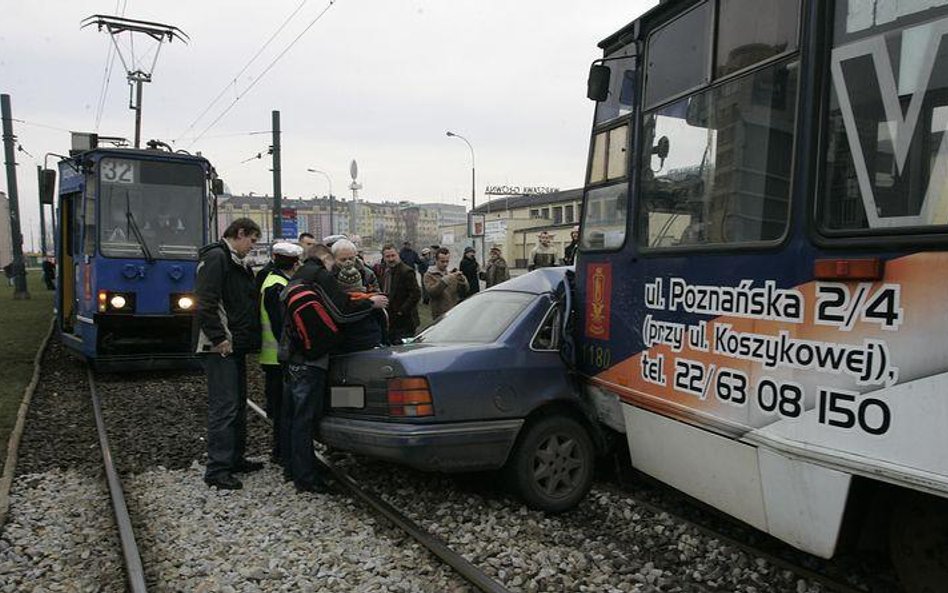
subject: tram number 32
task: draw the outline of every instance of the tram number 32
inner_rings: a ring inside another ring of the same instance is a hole
[[[751,390],[747,374],[735,369],[720,368],[685,359],[675,360],[674,389],[705,400],[710,389],[719,401],[735,406],[744,407],[750,402],[765,414],[776,414],[784,418],[793,419],[801,417],[806,409],[804,388],[796,382],[779,381],[766,377],[761,378]],[[856,429],[872,435],[884,435],[891,427],[891,412],[887,404],[878,398],[864,397],[857,392],[819,387],[816,404],[818,423],[836,428],[849,430]]]

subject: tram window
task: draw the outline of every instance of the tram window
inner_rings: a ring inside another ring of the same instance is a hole
[[[595,134],[593,141],[593,154],[591,159],[589,180],[590,184],[604,181],[606,177],[606,150],[607,136],[605,132]]]
[[[141,172],[132,181],[112,182],[105,177],[101,179],[100,246],[103,256],[141,258],[146,251],[155,259],[196,259],[200,247],[204,240],[202,207],[203,203],[203,173],[200,166],[146,162],[139,162],[135,170]]]
[[[626,232],[627,210],[627,182],[616,184],[587,191],[583,216],[581,244],[584,249],[615,249],[621,247],[624,242]]]
[[[653,33],[648,40],[645,101],[646,106],[652,106],[685,91],[701,86],[709,81],[709,53],[711,34],[711,3],[705,2]]]
[[[96,228],[96,187],[95,183],[89,182],[86,187],[85,197],[83,203],[82,223],[83,225],[83,247],[82,252],[86,255],[93,255],[95,252]]]
[[[948,117],[948,11],[940,10],[942,19],[906,28],[899,28],[894,15],[865,14],[865,3],[838,3],[833,53],[831,59],[832,91],[829,106],[824,176],[818,200],[818,218],[823,229],[833,232],[869,232],[948,225],[948,145],[945,141]],[[859,35],[850,35],[849,30],[859,31]]]
[[[719,77],[752,65],[779,54],[796,49],[800,14],[799,0],[720,0],[719,10],[715,76]]]
[[[618,52],[605,57],[603,64],[611,70],[608,96],[606,100],[597,104],[596,109],[595,124],[599,125],[631,113],[634,105],[635,95],[635,57],[621,57],[630,48],[624,48]]]
[[[596,134],[593,141],[593,155],[591,161],[590,177],[589,182],[592,184],[623,177],[627,174],[628,166],[628,125],[623,125]]]
[[[641,245],[653,248],[774,241],[782,237],[787,225],[794,138],[798,63],[784,62],[747,75],[666,106],[643,117],[643,130],[646,146],[664,144],[660,139],[667,138],[668,151],[663,159],[658,149],[642,151],[641,205],[638,226],[638,240]]]

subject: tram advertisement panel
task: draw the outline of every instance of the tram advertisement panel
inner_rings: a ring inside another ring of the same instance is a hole
[[[948,487],[947,426],[948,350],[944,344],[948,329],[948,254],[944,251],[948,220],[948,67],[948,9],[945,2],[892,4],[838,1],[833,6],[832,47],[825,57],[826,97],[801,84],[799,55],[777,58],[746,74],[726,75],[684,96],[646,85],[641,124],[643,149],[633,156],[641,173],[631,210],[633,237],[619,250],[580,257],[580,290],[586,303],[581,354],[583,373],[623,401],[732,438],[777,449],[940,491]],[[818,133],[799,132],[796,106],[812,102],[822,109]],[[648,37],[647,52],[659,54],[667,34]],[[817,154],[818,166],[800,169],[805,153]],[[606,304],[612,309],[608,324],[596,316]],[[689,24],[683,17],[664,26],[670,31]]]
[[[886,261],[884,279],[876,282],[814,281],[784,289],[774,281],[748,278],[725,284],[690,281],[683,276],[649,277],[641,285],[641,311],[631,317],[637,325],[631,333],[640,335],[644,349],[596,375],[594,381],[617,393],[626,402],[678,418],[733,437],[776,439],[785,444],[818,445],[897,463],[948,476],[948,464],[935,445],[920,453],[917,441],[924,435],[942,439],[946,407],[942,395],[948,376],[948,354],[941,341],[948,331],[948,320],[942,298],[948,291],[948,253],[919,253]]]

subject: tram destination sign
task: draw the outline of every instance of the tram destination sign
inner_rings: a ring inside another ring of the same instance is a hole
[[[512,195],[540,195],[558,192],[560,188],[545,186],[522,186],[500,185],[487,185],[484,194],[489,195],[511,196]]]

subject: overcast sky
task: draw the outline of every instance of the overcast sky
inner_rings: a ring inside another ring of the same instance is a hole
[[[15,127],[19,142],[36,160],[18,151],[18,184],[24,221],[36,226],[38,214],[35,166],[46,152],[67,152],[70,129],[134,138],[134,112],[127,108],[129,95],[123,65],[116,59],[97,130],[96,123],[110,42],[107,34],[92,27],[80,30],[80,20],[94,14],[117,14],[175,25],[190,36],[188,45],[175,41],[162,47],[152,82],[144,87],[142,140],[156,138],[207,156],[234,193],[272,194],[268,134],[250,134],[270,129],[272,109],[280,110],[283,133],[283,194],[292,197],[328,194],[326,178],[305,172],[309,166],[329,173],[335,196],[349,197],[349,162],[357,159],[363,198],[459,203],[470,194],[470,151],[461,140],[444,136],[448,129],[466,137],[475,149],[478,203],[486,185],[542,185],[566,189],[582,185],[593,104],[584,97],[588,63],[602,55],[596,43],[656,4],[654,0],[337,0],[330,6],[328,0],[162,0],[41,0],[5,2],[0,38],[0,92],[11,94]],[[252,89],[247,88],[286,46],[325,9],[325,13]],[[303,7],[281,33],[235,82],[234,77],[301,3]],[[195,144],[194,139],[242,93],[235,106]],[[225,87],[226,95],[189,131],[188,127]],[[136,58],[153,48],[136,38]],[[240,163],[262,151],[264,159]],[[28,247],[31,235],[26,225],[23,230]]]

